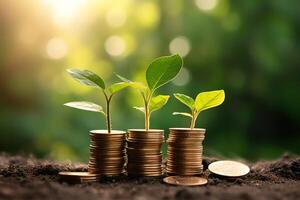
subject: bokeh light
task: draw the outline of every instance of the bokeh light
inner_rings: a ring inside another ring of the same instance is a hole
[[[184,57],[190,52],[190,48],[191,49],[189,40],[185,37],[184,36],[180,36],[175,38],[170,42],[169,47],[169,49],[171,54],[176,54],[177,52],[180,56]]]
[[[107,38],[105,42],[105,49],[108,54],[112,56],[120,56],[125,53],[126,45],[124,39],[119,36],[115,36],[115,35]]]
[[[195,2],[198,8],[204,11],[208,11],[212,10],[217,6],[218,2],[218,0],[195,0]]]
[[[65,57],[68,51],[68,49],[67,45],[63,39],[59,38],[53,38],[49,40],[46,46],[46,50],[47,54],[50,59],[61,59]]]
[[[175,79],[172,81],[174,85],[179,86],[183,86],[189,83],[191,77],[190,74],[189,70],[185,68],[182,68],[181,70]]]
[[[158,23],[160,19],[160,15],[158,5],[151,1],[147,1],[149,2],[142,3],[137,7],[136,12],[136,18],[139,23],[142,27],[149,28],[153,27],[158,24]]]

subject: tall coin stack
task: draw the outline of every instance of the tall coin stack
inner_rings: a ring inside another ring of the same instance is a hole
[[[93,174],[98,174],[106,176],[112,176],[119,175],[123,173],[126,160],[126,153],[125,149],[126,137],[126,132],[122,131],[112,131],[111,133],[107,133],[107,130],[95,130],[90,132],[91,141],[90,146],[90,158],[88,166],[88,171]]]
[[[167,141],[168,147],[167,170],[167,174],[186,175],[192,175],[201,174],[203,171],[202,159],[203,149],[203,142],[205,135],[205,129],[201,129],[197,128],[193,129],[183,128],[170,128],[169,137]]]
[[[127,149],[126,147],[128,159],[127,167],[127,171],[129,175],[152,176],[158,176],[162,175],[163,171],[162,164],[162,157],[161,146],[164,141],[164,135],[163,130],[150,130],[146,131],[142,129],[132,129],[128,131],[127,144]]]

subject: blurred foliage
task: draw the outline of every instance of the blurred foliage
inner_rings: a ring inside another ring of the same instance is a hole
[[[97,114],[69,109],[61,105],[71,100],[83,100],[88,99],[103,105],[104,101],[99,91],[79,85],[68,77],[65,68],[74,67],[92,70],[101,75],[106,80],[115,81],[114,71],[134,80],[144,81],[144,72],[151,60],[156,57],[173,53],[180,53],[184,58],[184,68],[174,82],[159,89],[160,94],[183,93],[193,97],[199,92],[218,89],[225,89],[226,99],[223,105],[213,110],[201,113],[197,122],[197,127],[206,127],[205,154],[230,157],[241,157],[249,159],[273,158],[287,151],[300,154],[300,96],[299,92],[300,80],[300,37],[300,2],[295,0],[238,1],[228,0],[159,1],[155,0],[29,0],[25,1],[11,0],[0,1],[0,88],[1,92],[0,105],[0,151],[32,153],[40,157],[49,156],[57,159],[88,160],[89,130],[105,128],[104,121]],[[143,128],[143,116],[131,107],[143,103],[138,94],[130,90],[125,90],[113,100],[112,120],[114,129]],[[164,128],[167,136],[169,127],[188,127],[188,121],[176,116],[172,116],[172,111],[186,111],[186,107],[171,97],[167,106],[152,116],[151,128]]]

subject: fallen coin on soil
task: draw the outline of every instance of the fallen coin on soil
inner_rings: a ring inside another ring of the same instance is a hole
[[[100,180],[100,174],[92,174],[88,172],[59,172],[59,174],[61,178],[63,181],[75,184],[75,183],[92,182],[96,182]]]
[[[250,168],[246,165],[242,163],[234,161],[226,160],[222,161],[218,161],[211,163],[208,167],[209,171],[213,173],[214,174],[221,176],[232,178],[240,177],[245,175],[249,173],[250,172]]]
[[[167,176],[169,177],[165,177],[163,180],[165,183],[173,185],[190,186],[195,186],[204,185],[208,182],[206,178],[195,176]]]

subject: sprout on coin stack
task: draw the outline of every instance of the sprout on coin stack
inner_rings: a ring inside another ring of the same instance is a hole
[[[88,111],[97,112],[102,114],[106,117],[106,122],[107,130],[94,130],[90,131],[91,142],[90,145],[90,159],[88,167],[88,171],[93,174],[98,174],[110,176],[113,175],[118,175],[124,172],[124,167],[126,159],[125,145],[126,139],[126,132],[122,131],[112,130],[111,121],[110,104],[113,97],[116,93],[129,86],[134,83],[123,82],[119,82],[111,85],[107,88],[103,80],[99,76],[92,72],[88,70],[68,69],[68,73],[76,80],[80,83],[84,85],[94,87],[100,90],[103,94],[105,98],[106,102],[106,110],[104,111],[101,106],[91,102],[82,101],[76,102],[70,102],[63,105],[75,108]]]
[[[202,159],[203,151],[203,142],[205,135],[206,129],[200,128],[195,128],[195,125],[197,118],[201,112],[210,108],[218,106],[222,104],[225,98],[224,90],[218,90],[214,91],[204,92],[198,94],[195,100],[187,95],[177,93],[173,96],[185,105],[190,109],[190,113],[182,112],[174,112],[173,115],[180,115],[191,118],[190,128],[170,128],[169,138],[167,142],[168,144],[167,172],[168,174],[185,175],[192,175],[201,174],[203,171]]]
[[[165,56],[155,59],[149,66],[146,72],[146,78],[148,87],[142,84],[138,84],[118,75],[117,76],[123,81],[129,83],[135,83],[130,85],[130,86],[138,90],[142,97],[144,103],[143,107],[133,107],[135,108],[143,113],[145,117],[145,129],[128,129],[127,146],[127,152],[128,158],[127,171],[129,175],[155,176],[159,176],[163,174],[162,165],[162,157],[161,146],[164,141],[164,130],[150,129],[150,117],[153,112],[163,107],[167,102],[170,96],[166,95],[160,95],[154,96],[155,91],[160,87],[171,81],[172,79],[176,77],[182,66],[182,58],[178,55],[172,55],[170,56]]]

